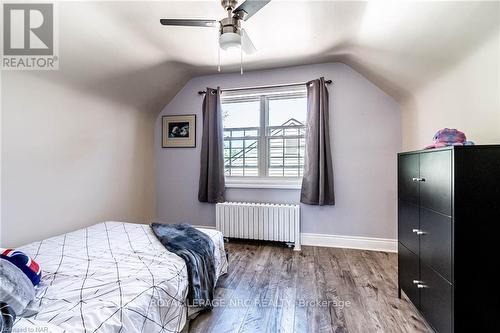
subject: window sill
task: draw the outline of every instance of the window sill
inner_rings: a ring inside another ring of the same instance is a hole
[[[228,188],[265,189],[290,189],[299,190],[301,189],[302,179],[292,178],[279,179],[259,178],[247,179],[249,178],[245,178],[225,177],[225,187]]]

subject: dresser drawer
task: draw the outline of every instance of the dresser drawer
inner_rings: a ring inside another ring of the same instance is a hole
[[[420,290],[420,310],[426,319],[438,333],[448,333],[452,332],[452,285],[427,265],[421,264],[421,280],[422,282]]]
[[[423,263],[430,266],[449,281],[453,282],[451,265],[452,259],[452,219],[449,217],[424,208],[420,208],[420,229],[422,233],[420,237],[420,258]]]
[[[419,306],[419,290],[416,282],[420,280],[420,274],[419,259],[417,255],[413,253],[400,243],[399,242],[398,249],[398,256],[399,286],[405,293],[413,304],[417,307]]]
[[[430,152],[420,154],[420,205],[446,215],[451,216],[451,195],[452,191],[451,184],[452,167],[451,152],[449,149],[444,151]]]
[[[398,194],[399,198],[403,200],[414,204],[418,204],[419,200],[419,183],[416,181],[419,176],[419,154],[408,154],[399,156],[398,163]]]
[[[398,208],[398,238],[401,243],[410,250],[414,253],[419,254],[419,237],[415,231],[415,230],[419,230],[419,207],[416,205],[399,199]]]

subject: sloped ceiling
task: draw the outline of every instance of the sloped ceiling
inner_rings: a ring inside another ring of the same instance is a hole
[[[244,24],[258,50],[255,54],[243,57],[245,70],[251,70],[332,61],[344,62],[366,76],[398,101],[402,101],[418,89],[452,67],[493,34],[498,34],[500,21],[500,2],[414,2],[398,1],[388,2],[284,1],[274,0]],[[226,14],[217,0],[206,1],[96,2],[59,2],[61,71],[31,73],[22,75],[36,75],[94,93],[143,109],[158,112],[191,77],[217,72],[217,29],[181,27],[164,27],[159,24],[159,18],[205,18],[220,19]],[[222,53],[222,72],[239,71],[239,54]]]

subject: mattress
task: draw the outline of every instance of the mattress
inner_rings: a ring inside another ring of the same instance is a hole
[[[13,327],[13,331],[24,332],[24,331],[57,332],[180,332],[185,326],[187,319],[186,299],[188,291],[188,278],[185,262],[178,256],[166,250],[158,240],[148,225],[117,222],[104,222],[93,226],[23,246],[19,249],[32,257],[41,265],[43,274],[41,283],[37,289],[36,296],[31,308],[38,312],[35,316],[18,320]],[[228,270],[222,234],[216,230],[199,228],[214,241],[217,278]]]

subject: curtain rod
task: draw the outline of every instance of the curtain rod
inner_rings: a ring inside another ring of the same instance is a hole
[[[222,89],[222,91],[234,91],[245,90],[256,89],[273,88],[286,87],[290,86],[305,85],[308,83],[306,82],[302,82],[304,83],[294,83],[290,84],[272,85],[262,86],[246,87],[236,88],[226,89]],[[325,80],[325,84],[330,84],[334,81],[330,80]],[[198,94],[202,95],[206,93],[206,91],[199,91]]]

